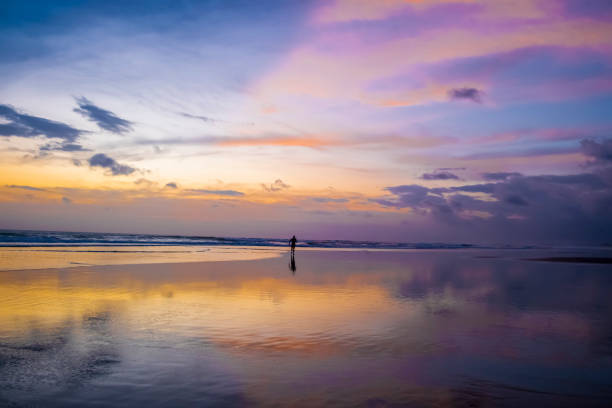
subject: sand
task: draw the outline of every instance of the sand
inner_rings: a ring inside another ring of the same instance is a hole
[[[612,396],[612,374],[610,334],[612,310],[612,279],[608,265],[535,262],[520,259],[552,257],[547,253],[458,251],[297,251],[295,271],[291,271],[288,253],[256,260],[87,266],[0,272],[0,405],[32,406],[357,406],[402,404],[416,406],[516,406],[606,406]]]

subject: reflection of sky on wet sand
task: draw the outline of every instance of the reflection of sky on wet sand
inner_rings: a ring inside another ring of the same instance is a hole
[[[104,246],[64,246],[42,247],[0,247],[0,271],[13,270],[75,267],[80,266],[165,263],[203,262],[237,260],[247,260],[260,259],[279,256],[281,251],[277,248],[267,247],[189,246],[114,246],[106,245]]]
[[[612,301],[609,297],[612,280],[608,266],[545,263],[478,257],[476,252],[308,252],[296,254],[297,271],[294,276],[287,268],[288,257],[238,262],[104,266],[0,273],[0,403],[60,405],[107,404],[119,405],[244,404],[275,405],[370,405],[401,404],[434,406],[605,405],[612,395]]]

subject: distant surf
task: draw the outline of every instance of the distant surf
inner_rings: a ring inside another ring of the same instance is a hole
[[[26,247],[41,246],[50,247],[73,246],[202,246],[244,246],[267,247],[284,247],[288,245],[288,239],[272,238],[257,238],[169,235],[78,232],[44,231],[9,230],[0,230],[0,246],[9,247]],[[406,243],[342,240],[298,240],[297,247],[324,248],[387,249],[454,249],[477,248],[490,248],[467,243]]]

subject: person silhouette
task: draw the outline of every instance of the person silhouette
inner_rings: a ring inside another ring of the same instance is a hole
[[[291,248],[291,252],[293,253],[295,252],[295,248],[297,241],[296,236],[295,238],[295,234],[289,241]]]

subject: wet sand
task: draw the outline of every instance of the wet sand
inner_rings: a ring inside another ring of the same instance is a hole
[[[608,265],[524,261],[525,253],[456,251],[298,251],[293,272],[288,255],[240,261],[114,265],[0,272],[0,406],[391,406],[607,406],[612,397],[612,276]]]

